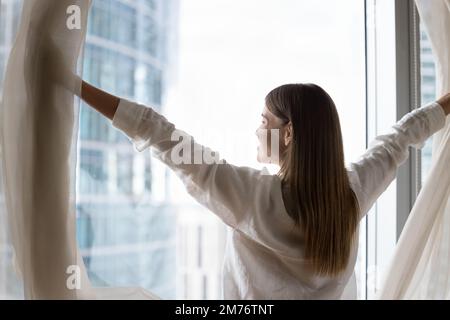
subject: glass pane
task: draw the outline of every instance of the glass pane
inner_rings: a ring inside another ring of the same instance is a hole
[[[256,160],[256,145],[255,132],[264,103],[264,97],[272,89],[281,84],[301,82],[314,82],[326,89],[337,104],[344,138],[346,161],[354,161],[365,150],[365,100],[364,1],[336,1],[332,0],[306,1],[289,0],[263,1],[189,0],[181,1],[178,80],[164,109],[169,118],[181,128],[193,135],[198,141],[220,152],[221,156],[233,164],[263,167]],[[220,291],[220,264],[212,259],[223,260],[212,240],[222,247],[223,240],[218,238],[210,230],[219,223],[205,209],[194,207],[177,179],[173,178],[170,191],[181,208],[186,208],[180,217],[180,229],[188,229],[179,235],[185,247],[181,250],[182,259],[178,285],[184,284],[181,296],[200,299],[204,297],[204,286],[208,286],[207,297],[217,297]],[[357,265],[360,297],[364,299],[365,258],[364,260],[364,245]],[[198,250],[205,250],[202,256],[203,267],[198,267]],[[203,236],[198,238],[198,226],[204,230]],[[203,241],[204,246],[195,246],[199,238]],[[201,279],[206,275],[206,285]]]
[[[366,0],[367,17],[367,139],[369,145],[377,136],[390,132],[392,126],[397,122],[396,87],[396,73],[392,71],[396,69],[396,7],[394,1],[386,1]],[[394,179],[369,210],[361,225],[365,224],[365,230],[360,230],[363,235],[365,231],[366,257],[367,271],[365,275],[366,279],[366,299],[373,299],[379,288],[386,268],[395,249],[397,238],[397,181]]]
[[[80,113],[79,151],[77,191],[77,237],[92,284],[99,286],[142,286],[165,298],[176,298],[175,266],[176,250],[176,206],[164,199],[155,199],[153,190],[164,184],[165,177],[154,179],[150,152],[136,153],[127,138],[112,127],[110,121],[83,103]],[[171,11],[166,9],[174,5],[175,1],[162,1],[163,5],[155,6],[156,1],[144,1],[94,0],[90,11],[87,42],[84,53],[83,78],[94,85],[119,96],[150,105],[158,111],[162,110],[162,78],[167,66],[159,57],[159,40],[167,38],[174,30],[167,29],[155,22],[160,15],[163,22],[170,17]],[[159,36],[148,37],[153,33]]]
[[[436,73],[434,56],[433,55],[431,45],[426,32],[422,23],[420,25],[420,43],[421,79],[421,100],[423,105],[436,100]],[[421,158],[422,171],[421,176],[422,184],[424,183],[431,166],[432,148],[432,142],[433,136],[426,143],[421,152],[422,157]]]
[[[8,234],[5,203],[2,183],[0,183],[0,299],[23,299],[23,294],[22,283],[16,275],[13,264],[13,253]],[[0,8],[0,96],[1,98],[2,86],[8,56],[16,34],[20,16],[22,0],[2,0]],[[4,179],[3,178],[0,171],[0,179]],[[0,148],[0,158],[2,151]]]

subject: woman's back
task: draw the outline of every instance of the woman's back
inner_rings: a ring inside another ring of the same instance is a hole
[[[356,261],[358,245],[355,241],[347,268],[340,276],[332,277],[317,276],[311,265],[304,257],[304,238],[301,231],[296,227],[287,212],[287,207],[282,197],[281,181],[278,176],[272,175],[261,179],[258,188],[253,195],[257,204],[258,214],[251,214],[251,219],[239,229],[229,228],[223,273],[224,271],[223,295],[224,299],[339,299],[352,275]],[[284,198],[290,198],[287,193]],[[356,298],[356,291],[352,294]]]
[[[141,151],[148,147],[153,147],[152,154],[175,172],[185,185],[188,192],[195,200],[209,209],[230,227],[224,264],[223,293],[225,299],[336,299],[341,297],[349,279],[353,273],[357,251],[357,239],[351,248],[346,269],[337,277],[319,277],[315,275],[310,263],[304,257],[304,237],[289,215],[283,201],[281,179],[263,170],[229,164],[224,160],[212,163],[190,163],[174,161],[173,152],[183,149],[191,151],[191,143],[194,139],[182,131],[178,130],[181,136],[188,136],[193,139],[171,140],[176,129],[167,119],[150,108],[122,99],[114,116],[113,125],[124,132],[133,142],[137,150]],[[356,196],[360,207],[359,220],[365,215],[378,197],[395,178],[398,167],[407,159],[409,146],[421,147],[430,136],[445,125],[445,112],[439,104],[433,103],[405,115],[394,127],[392,133],[378,136],[372,143],[369,148],[356,162],[351,163],[347,168],[350,185]],[[211,152],[210,149],[198,144],[194,141],[194,150]],[[287,202],[290,208],[295,198]],[[354,287],[351,296],[355,297],[356,293]]]

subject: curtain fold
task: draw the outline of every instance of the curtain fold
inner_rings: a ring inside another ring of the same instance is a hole
[[[450,128],[449,117],[447,117],[446,126],[433,136],[432,161],[432,166],[427,179],[417,198],[400,237],[394,255],[387,270],[380,290],[377,294],[377,299],[450,299],[450,204],[449,200],[450,192]],[[433,53],[436,61],[437,81],[437,97],[450,92],[450,0],[416,0],[416,5],[431,42]]]
[[[76,73],[78,58],[84,44],[90,0],[25,0],[17,37],[9,58],[5,77],[0,119],[3,183],[8,225],[15,256],[16,268],[24,283],[25,299],[159,299],[156,295],[139,288],[95,288],[91,286],[76,240],[75,181],[78,104],[72,91],[80,92],[81,79],[69,77]]]

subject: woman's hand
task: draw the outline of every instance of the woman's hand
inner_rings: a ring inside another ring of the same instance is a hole
[[[443,108],[446,115],[448,115],[450,112],[450,93],[448,93],[442,97],[438,100],[436,102],[440,104]]]
[[[39,55],[37,63],[32,63],[43,71],[41,73],[46,75],[46,82],[41,84],[49,90],[53,90],[56,86],[60,86],[79,97],[92,107],[109,119],[113,120],[116,111],[120,102],[120,98],[108,93],[85,82],[76,74],[71,69],[75,67],[69,65],[63,53],[50,36],[39,40],[36,48]]]

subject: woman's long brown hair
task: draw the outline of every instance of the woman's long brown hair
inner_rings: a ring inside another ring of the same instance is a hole
[[[295,207],[294,212],[288,212],[295,223],[305,233],[305,258],[309,260],[314,271],[320,275],[334,276],[346,269],[359,220],[359,208],[357,199],[351,187],[345,166],[342,137],[339,117],[334,103],[330,96],[320,87],[314,84],[288,84],[276,88],[269,93],[266,98],[266,106],[275,115],[286,123],[291,121],[293,135],[291,141],[281,157],[282,161],[279,175],[283,183],[287,185]]]

